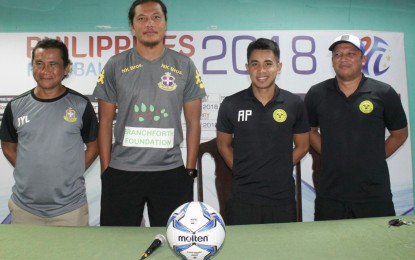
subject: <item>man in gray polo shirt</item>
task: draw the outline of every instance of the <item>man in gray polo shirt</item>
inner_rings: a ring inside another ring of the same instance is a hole
[[[1,144],[4,155],[15,168],[14,172],[15,184],[12,189],[12,195],[9,203],[12,219],[12,224],[30,224],[72,226],[87,226],[89,217],[85,185],[83,174],[96,158],[98,153],[97,140],[97,119],[93,108],[89,100],[84,96],[62,85],[62,81],[69,74],[71,62],[68,57],[67,47],[60,41],[52,39],[45,39],[37,43],[32,52],[33,77],[37,83],[36,87],[20,95],[8,103],[3,116],[0,133]]]
[[[151,226],[165,226],[170,215],[178,206],[193,199],[193,187],[200,134],[201,99],[206,95],[199,73],[190,58],[167,48],[163,44],[167,23],[167,7],[159,0],[137,0],[131,5],[129,13],[130,26],[137,39],[136,47],[112,56],[105,66],[98,80],[94,94],[98,98],[99,114],[99,148],[102,176],[101,216],[100,221],[101,226],[137,226],[141,224],[144,205],[147,204]],[[182,108],[186,122],[186,135],[187,157],[185,166],[182,157],[180,144],[183,140],[181,117]],[[118,109],[114,131],[114,143],[112,143],[112,126]]]

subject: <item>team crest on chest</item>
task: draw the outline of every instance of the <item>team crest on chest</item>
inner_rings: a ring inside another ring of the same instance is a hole
[[[359,104],[359,108],[362,113],[367,114],[371,113],[373,111],[374,107],[373,103],[369,100],[365,100],[363,101]]]
[[[175,77],[172,76],[171,73],[167,72],[161,77],[161,82],[158,83],[159,88],[166,91],[174,91],[177,87],[177,85],[175,83]]]
[[[285,110],[281,109],[276,109],[273,114],[273,117],[276,122],[281,123],[285,122],[287,118],[287,114]]]
[[[76,122],[78,118],[77,117],[76,112],[73,108],[70,107],[65,111],[64,120],[71,123],[73,122]]]

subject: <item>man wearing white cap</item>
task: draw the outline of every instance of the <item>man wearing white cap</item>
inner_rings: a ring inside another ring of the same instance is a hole
[[[311,127],[310,138],[311,145],[321,156],[321,173],[315,203],[315,220],[323,220],[388,216],[395,215],[390,186],[389,172],[386,159],[396,151],[405,141],[408,135],[407,120],[399,96],[391,86],[382,82],[366,77],[362,74],[361,70],[366,61],[364,44],[354,35],[345,34],[337,37],[329,48],[332,53],[332,65],[336,74],[335,78],[329,79],[311,87],[305,98]],[[385,127],[390,132],[385,141]]]

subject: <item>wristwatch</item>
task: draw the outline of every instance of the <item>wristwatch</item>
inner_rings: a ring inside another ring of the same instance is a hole
[[[186,167],[186,173],[191,177],[196,178],[198,174],[198,171],[195,169],[187,169]]]

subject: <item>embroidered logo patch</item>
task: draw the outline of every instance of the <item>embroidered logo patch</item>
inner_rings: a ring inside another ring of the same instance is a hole
[[[77,117],[76,112],[73,108],[69,107],[65,112],[64,120],[71,123],[74,122],[76,122],[78,118]]]
[[[170,72],[166,72],[161,78],[161,82],[158,83],[159,88],[166,91],[174,91],[177,87],[177,85],[175,83],[175,77],[172,76]]]
[[[273,114],[273,117],[276,122],[281,123],[285,122],[287,118],[287,113],[282,109],[276,109]]]
[[[365,100],[363,101],[359,104],[359,108],[362,113],[367,114],[371,113],[373,111],[374,107],[373,103],[369,100]]]

